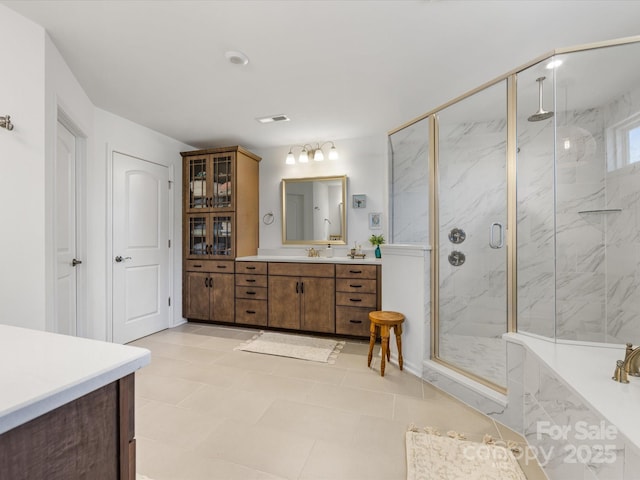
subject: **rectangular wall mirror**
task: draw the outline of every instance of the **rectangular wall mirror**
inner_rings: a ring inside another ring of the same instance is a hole
[[[336,176],[287,179],[282,179],[282,216],[283,220],[282,237],[282,244],[346,244],[347,240],[346,227],[346,210],[345,206],[347,190],[347,176]]]

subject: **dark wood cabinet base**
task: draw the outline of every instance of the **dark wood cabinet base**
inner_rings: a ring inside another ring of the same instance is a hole
[[[131,374],[0,435],[0,479],[23,480],[45,479],[50,480],[103,479],[135,480],[134,399],[134,374]]]

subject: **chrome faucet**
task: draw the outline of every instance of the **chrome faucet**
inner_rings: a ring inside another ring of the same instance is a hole
[[[621,383],[629,383],[627,379],[628,375],[639,377],[640,375],[640,347],[633,348],[631,343],[626,343],[625,360],[618,360],[616,363],[616,367],[612,379]]]

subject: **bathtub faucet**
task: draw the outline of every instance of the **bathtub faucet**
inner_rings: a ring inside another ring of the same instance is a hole
[[[618,360],[616,363],[616,367],[612,379],[621,383],[629,383],[627,379],[628,375],[635,376],[640,376],[640,347],[633,348],[631,343],[626,343],[625,360]]]
[[[640,376],[640,347],[637,347],[634,349],[631,343],[627,343],[626,346],[625,358],[624,360],[623,367],[625,371],[628,375],[635,376]]]

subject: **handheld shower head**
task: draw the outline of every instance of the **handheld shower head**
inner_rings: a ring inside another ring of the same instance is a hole
[[[550,118],[554,115],[554,111],[545,111],[543,108],[543,81],[547,78],[543,76],[536,79],[539,85],[539,108],[537,112],[528,117],[528,121],[533,122],[541,121]]]

